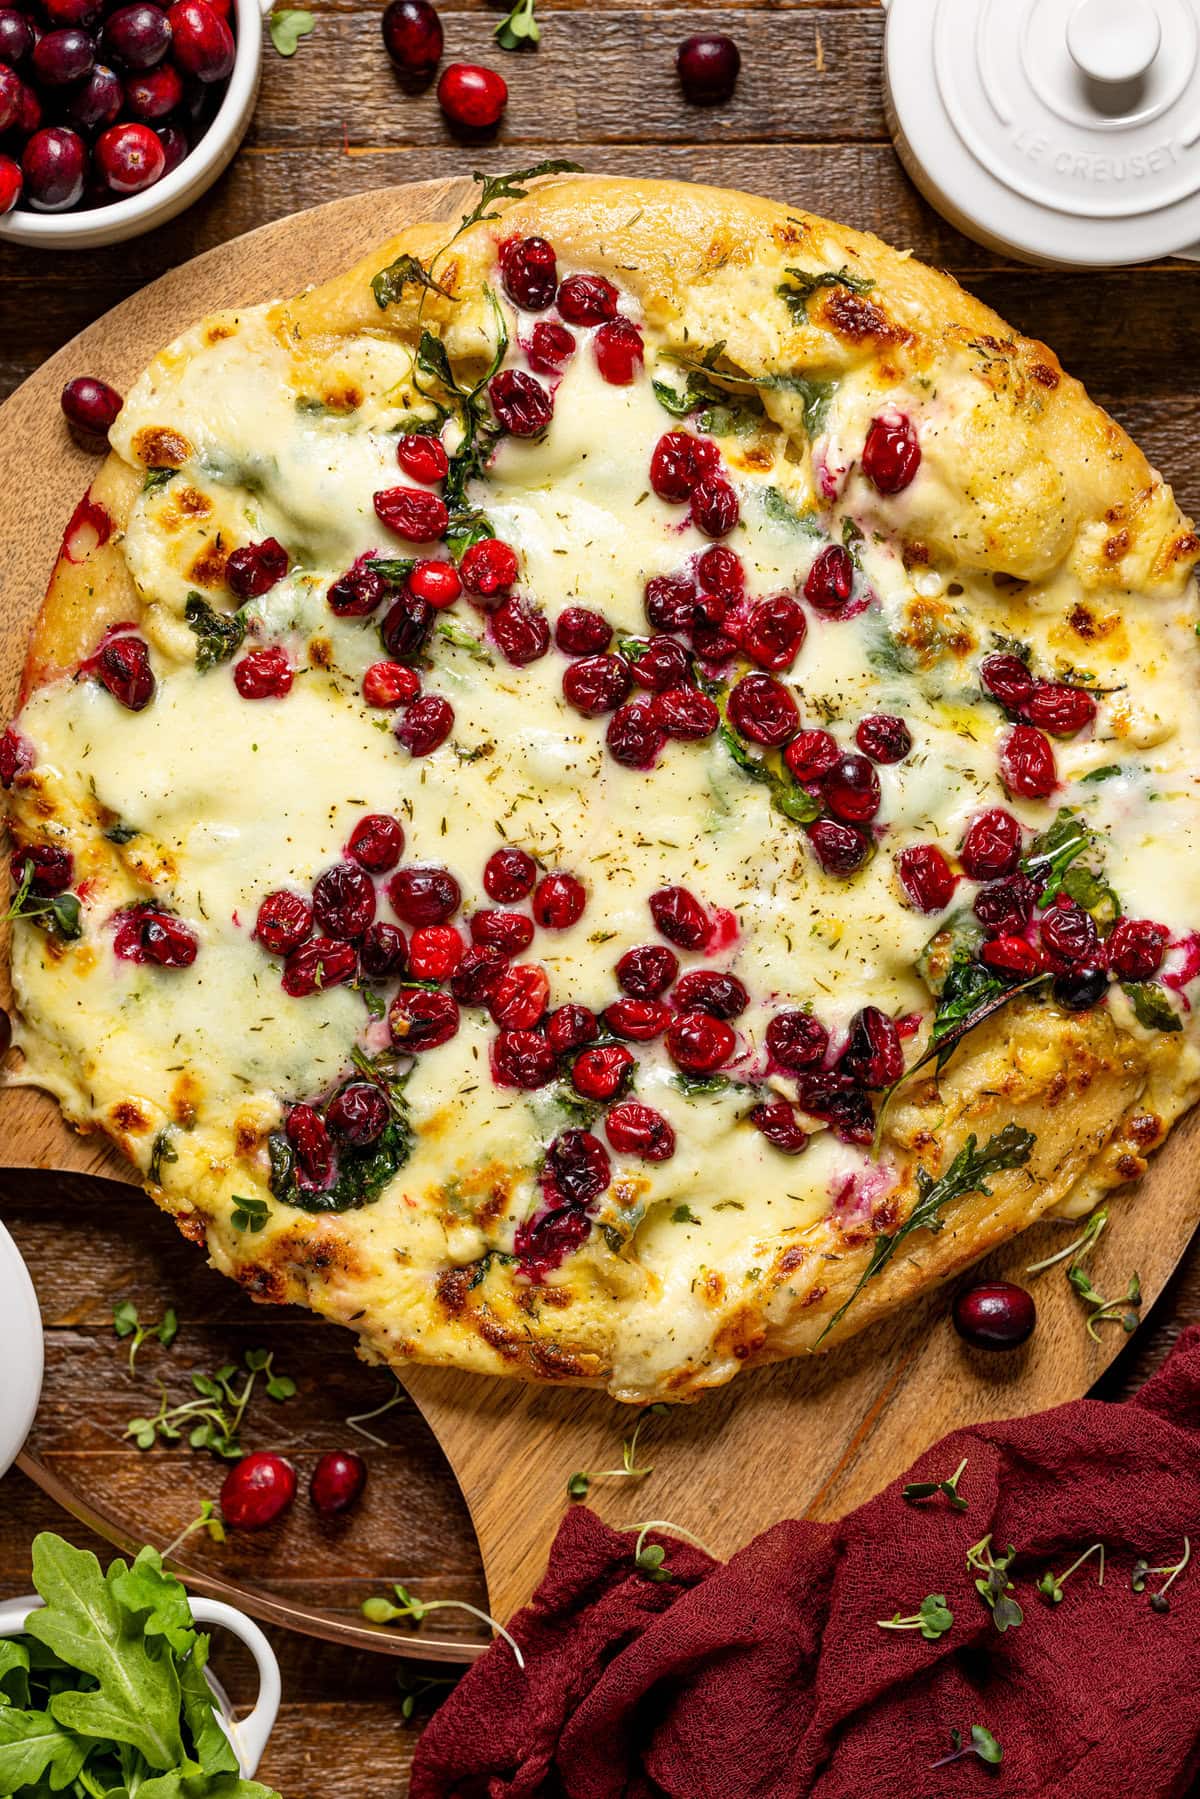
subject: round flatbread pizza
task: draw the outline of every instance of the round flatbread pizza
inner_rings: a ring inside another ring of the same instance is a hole
[[[1159,474],[1042,345],[1019,336],[948,278],[858,232],[752,196],[678,184],[583,178],[555,165],[484,180],[466,217],[408,229],[339,279],[290,300],[212,315],[161,352],[126,397],[104,466],[71,520],[30,649],[22,706],[0,749],[13,841],[13,972],[21,1078],[49,1090],[78,1129],[107,1133],[181,1230],[259,1301],[301,1303],[357,1332],[367,1357],[602,1386],[624,1400],[687,1399],[756,1363],[830,1347],[1047,1214],[1076,1215],[1132,1179],[1200,1091],[1194,1000],[1200,965],[1198,540]]]

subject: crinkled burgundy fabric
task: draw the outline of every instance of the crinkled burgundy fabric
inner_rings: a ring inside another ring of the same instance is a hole
[[[1116,1405],[1086,1399],[1032,1417],[956,1432],[920,1458],[905,1480],[945,1478],[966,1457],[960,1488],[970,1509],[954,1511],[941,1496],[919,1506],[902,1499],[900,1481],[836,1524],[782,1521],[721,1566],[682,1542],[661,1537],[673,1579],[656,1584],[634,1568],[631,1535],[613,1532],[584,1507],[565,1516],[536,1598],[511,1624],[527,1662],[523,1674],[501,1640],[465,1676],[424,1732],[413,1769],[411,1799],[879,1799],[1026,1799],[1032,1795],[1185,1799],[1200,1777],[1200,1328],[1192,1328],[1134,1402]],[[1025,1623],[1000,1634],[974,1587],[965,1551],[986,1534],[1020,1552],[1012,1570]],[[1130,1586],[1133,1560],[1175,1563],[1187,1534],[1198,1555],[1171,1588],[1169,1614],[1159,1615]],[[877,1619],[914,1612],[927,1593],[945,1593],[955,1622],[939,1641],[878,1629]],[[1059,1571],[1097,1540],[1109,1553],[1103,1588],[1092,1557],[1051,1607],[1033,1585],[1045,1566]],[[972,1755],[933,1772],[929,1766],[977,1722],[1002,1742],[1003,1765],[991,1769]]]

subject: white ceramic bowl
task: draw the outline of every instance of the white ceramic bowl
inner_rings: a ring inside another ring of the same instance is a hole
[[[208,1672],[205,1676],[217,1702],[219,1719],[237,1758],[242,1777],[248,1779],[254,1776],[277,1715],[282,1691],[278,1663],[271,1646],[258,1626],[241,1612],[221,1602],[202,1598],[191,1598],[191,1609],[196,1623],[227,1629],[247,1647],[259,1671],[259,1692],[253,1709],[244,1720],[234,1720],[230,1703],[220,1683]],[[34,1595],[0,1603],[0,1638],[21,1635],[31,1614],[41,1608],[41,1601]]]
[[[43,1334],[39,1307],[32,1282],[19,1251],[5,1228],[0,1224],[0,1371],[0,1475],[4,1474],[20,1450],[31,1425],[40,1395],[43,1373]]]
[[[21,207],[0,218],[0,240],[48,250],[89,249],[120,242],[166,223],[201,196],[223,172],[235,154],[252,116],[260,79],[265,17],[272,10],[273,0],[233,0],[236,23],[236,53],[234,67],[218,111],[201,140],[179,166],[148,190],[105,207],[57,213],[39,213]]]

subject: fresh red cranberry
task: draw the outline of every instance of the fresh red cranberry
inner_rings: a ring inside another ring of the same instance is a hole
[[[676,54],[676,66],[684,97],[690,104],[705,106],[726,103],[732,96],[740,69],[740,53],[733,39],[724,34],[706,33],[689,37],[680,44]]]
[[[1001,808],[989,808],[975,817],[968,829],[960,853],[964,871],[973,879],[983,881],[995,879],[1013,872],[1020,858],[1022,843],[1021,826],[1012,814]]]
[[[308,900],[300,894],[281,888],[269,894],[260,903],[253,934],[271,955],[286,956],[310,936],[313,928],[313,912]]]
[[[131,122],[112,126],[101,134],[94,148],[95,163],[101,177],[112,192],[122,196],[136,194],[155,184],[165,172],[166,156],[162,143],[156,133],[146,124]]]
[[[458,1005],[452,996],[443,992],[402,988],[393,1000],[388,1012],[388,1025],[393,1041],[397,1047],[417,1054],[440,1046],[456,1035],[460,1020]]]
[[[877,815],[881,801],[879,779],[872,764],[863,756],[851,753],[842,755],[824,779],[823,792],[830,811],[838,818],[847,823],[863,823]]]
[[[449,702],[442,695],[426,694],[414,702],[395,727],[394,736],[414,756],[423,756],[436,750],[448,737],[454,725],[454,712]]]
[[[259,1530],[275,1522],[292,1505],[296,1490],[296,1471],[283,1457],[269,1452],[254,1452],[235,1463],[226,1476],[220,1489],[220,1508],[225,1525],[238,1530]]]
[[[806,579],[804,591],[806,598],[817,610],[835,615],[840,613],[852,595],[854,575],[853,561],[848,550],[841,544],[830,544],[816,558]]]
[[[594,1041],[599,1032],[597,1020],[589,1008],[577,1003],[568,1003],[551,1013],[545,1021],[545,1028],[547,1039],[556,1055],[562,1055]]]
[[[462,585],[459,573],[452,563],[433,559],[422,559],[416,563],[408,578],[407,586],[410,593],[436,610],[444,609],[452,605],[462,592]]]
[[[980,667],[980,678],[983,689],[1010,712],[1019,712],[1034,690],[1034,678],[1024,660],[1014,654],[996,653],[985,658]]]
[[[408,433],[400,436],[397,443],[397,460],[401,470],[413,480],[430,486],[444,481],[449,471],[449,458],[439,439],[427,433]]]
[[[749,1112],[750,1121],[774,1148],[785,1154],[796,1155],[805,1149],[809,1140],[808,1134],[799,1123],[793,1106],[784,1099],[759,1103]]]
[[[46,897],[65,891],[71,886],[74,872],[74,859],[71,851],[62,845],[50,843],[34,843],[17,848],[11,857],[10,872],[14,886],[20,885],[24,878],[27,864],[33,864],[30,881],[31,891]]]
[[[1094,722],[1097,710],[1096,699],[1084,689],[1039,681],[1021,707],[1021,716],[1029,724],[1057,737],[1071,737]]]
[[[829,1040],[827,1029],[810,1013],[795,1009],[776,1014],[769,1022],[766,1034],[767,1050],[773,1062],[790,1071],[798,1071],[819,1067],[826,1055]]]
[[[404,848],[405,836],[400,821],[389,814],[365,814],[355,825],[348,842],[347,851],[352,860],[371,873],[388,872],[396,867]]]
[[[558,311],[569,324],[580,326],[598,325],[616,319],[619,295],[616,286],[600,275],[577,274],[566,278],[558,289]]]
[[[504,657],[512,666],[525,667],[548,653],[551,639],[550,627],[544,613],[517,596],[511,596],[490,615],[490,633]]]
[[[973,904],[974,915],[991,935],[1020,935],[1028,925],[1033,914],[1037,893],[1033,882],[1024,873],[1014,873],[982,887],[976,893]]]
[[[20,160],[25,192],[31,207],[36,211],[59,212],[74,206],[82,196],[88,164],[88,156],[82,140],[76,132],[62,127],[52,126],[36,131],[26,143]]]
[[[16,69],[31,53],[36,40],[34,30],[30,20],[24,12],[13,7],[6,6],[0,9],[0,60],[11,69]],[[15,114],[4,120],[4,115],[0,114],[5,130],[15,121]],[[85,23],[82,19],[69,22]]]
[[[624,386],[629,385],[636,379],[644,364],[644,348],[640,329],[630,319],[618,318],[600,326],[595,335],[593,342],[598,371],[607,384]]]
[[[551,321],[539,321],[533,328],[526,346],[526,353],[531,368],[540,373],[559,376],[576,349],[576,338],[566,327]]]
[[[1058,974],[1053,982],[1052,991],[1054,1000],[1067,1011],[1080,1012],[1092,1009],[1107,994],[1108,974],[1102,966],[1075,968]]]
[[[461,888],[456,878],[446,868],[438,866],[415,866],[399,870],[388,883],[388,899],[399,917],[410,926],[446,923],[461,905]]]
[[[780,747],[791,739],[799,729],[799,713],[791,693],[771,675],[758,673],[745,676],[734,686],[729,697],[729,720],[736,730],[752,742],[769,747]]]
[[[1031,799],[1045,799],[1052,793],[1057,785],[1057,771],[1053,749],[1048,739],[1039,729],[1019,723],[1009,733],[1000,751],[1000,771],[1002,780],[1009,793]]]
[[[25,182],[20,165],[7,156],[0,154],[0,218],[15,208]]]
[[[315,1510],[323,1516],[338,1516],[355,1505],[362,1494],[367,1478],[367,1467],[362,1458],[354,1452],[332,1451],[321,1456],[314,1470],[310,1485],[310,1497]]]
[[[459,569],[463,585],[469,594],[488,599],[507,591],[517,579],[519,568],[517,553],[511,546],[499,539],[487,538],[479,541],[469,547],[463,555]]]
[[[444,70],[437,87],[437,96],[440,107],[450,123],[461,130],[474,132],[488,130],[497,125],[506,106],[508,95],[507,85],[501,76],[490,69],[468,63],[452,63]]]
[[[666,1046],[671,1059],[684,1071],[697,1074],[711,1073],[725,1064],[733,1053],[736,1046],[735,1034],[728,1023],[705,1012],[683,1012],[673,1020],[667,1032]]]
[[[123,85],[116,71],[97,62],[86,79],[74,88],[66,102],[66,112],[69,122],[85,132],[95,132],[112,123],[125,103],[139,116],[141,80]],[[177,91],[175,105],[182,96],[182,84],[174,70],[165,64],[159,73],[171,78]],[[41,118],[40,103],[35,102],[36,112],[33,129]],[[24,129],[24,120],[18,122],[17,129]],[[145,79],[148,83],[153,77],[148,74]]]
[[[465,952],[450,981],[451,992],[462,1005],[482,1006],[487,1004],[494,989],[507,967],[504,953],[492,946],[471,946]]]
[[[18,126],[21,112],[24,86],[14,69],[0,61],[0,131],[7,131]]]
[[[191,146],[188,137],[182,128],[177,125],[169,123],[157,127],[158,136],[163,145],[166,161],[165,174],[169,174],[182,163],[190,151]]]
[[[173,32],[164,10],[143,0],[136,4],[126,5],[111,13],[105,23],[101,41],[106,56],[123,68],[140,71],[149,69],[161,63],[171,48]]]
[[[441,497],[423,489],[399,486],[376,492],[373,497],[374,510],[380,521],[407,541],[421,543],[438,541],[445,536],[449,519],[446,503]]]
[[[324,872],[315,882],[313,892],[313,910],[318,927],[329,936],[342,940],[353,940],[361,937],[374,918],[376,909],[376,897],[373,883],[363,868],[340,862]]]
[[[382,709],[393,709],[411,704],[420,692],[420,677],[413,668],[392,661],[383,661],[370,665],[363,678],[363,696],[368,705]]]
[[[505,910],[484,908],[474,913],[470,920],[470,930],[473,941],[480,944],[493,944],[508,956],[518,955],[530,946],[534,935],[533,921],[526,914]]]
[[[525,851],[515,846],[506,846],[494,852],[488,859],[483,872],[483,886],[489,897],[501,904],[510,904],[526,897],[532,892],[536,879],[536,863]]]
[[[541,435],[547,428],[553,415],[554,401],[548,390],[530,375],[520,370],[507,369],[493,376],[488,385],[489,398],[497,418],[506,431],[519,438],[532,438]]]
[[[887,766],[901,761],[911,752],[912,737],[903,719],[889,715],[870,715],[860,722],[856,731],[856,742],[859,749],[873,761]]]
[[[856,1084],[869,1090],[883,1089],[898,1081],[904,1072],[904,1056],[899,1036],[894,1022],[889,1016],[874,1006],[867,1006],[856,1013],[850,1024],[847,1044],[839,1059],[839,1070],[850,1077]]]
[[[425,84],[432,78],[443,51],[444,33],[438,14],[429,0],[389,0],[381,19],[382,34],[387,55],[399,73],[414,84]]]
[[[841,756],[840,746],[829,732],[817,729],[801,731],[787,746],[784,752],[784,762],[796,780],[802,783],[820,783],[837,765]]]
[[[525,1090],[534,1090],[545,1085],[555,1077],[556,1069],[554,1053],[541,1033],[528,1029],[500,1030],[495,1040],[492,1055],[492,1073],[498,1084]]]
[[[657,635],[638,647],[636,654],[632,654],[630,668],[634,679],[639,686],[654,692],[663,692],[686,681],[690,671],[690,659],[686,650],[675,638],[664,635]]]
[[[660,437],[652,454],[649,473],[651,487],[660,498],[671,503],[682,503],[690,499],[700,480],[720,461],[719,452],[710,440],[702,439],[680,430],[672,430]]]
[[[587,608],[574,606],[566,608],[558,617],[554,633],[556,646],[564,653],[573,656],[588,656],[602,653],[609,647],[613,634],[612,627],[601,613]]]
[[[712,735],[718,728],[720,721],[719,710],[713,700],[695,688],[680,685],[657,695],[654,701],[654,719],[668,737],[680,741],[700,741]]]
[[[644,590],[644,605],[648,620],[659,631],[682,631],[691,626],[697,601],[697,590],[693,582],[683,577],[659,576],[649,579]]]
[[[95,663],[98,680],[124,708],[137,712],[144,709],[153,698],[156,686],[155,678],[150,664],[148,646],[140,637],[125,635],[110,639],[100,650]]]
[[[918,844],[902,850],[896,858],[897,874],[906,895],[919,910],[928,913],[939,912],[951,903],[957,882],[945,855],[935,844]]]
[[[712,923],[706,910],[699,900],[682,886],[672,886],[658,890],[650,897],[649,906],[655,925],[662,935],[678,947],[687,950],[700,950],[706,947],[712,934]]]
[[[625,998],[611,1003],[604,1012],[604,1021],[614,1036],[638,1042],[647,1042],[661,1036],[671,1022],[672,1014],[668,1006],[658,1000]]]
[[[64,387],[61,397],[62,410],[72,428],[88,440],[104,440],[124,405],[120,394],[106,383],[92,377],[82,376],[73,379]]]
[[[1026,979],[1041,971],[1043,966],[1042,958],[1038,950],[1021,937],[1003,934],[984,943],[979,952],[981,961],[990,968],[1019,979]]]
[[[652,767],[665,744],[666,738],[657,718],[656,702],[647,697],[635,699],[620,707],[611,717],[606,732],[606,742],[609,752],[618,763],[631,769],[645,771]]]
[[[95,64],[95,42],[87,32],[74,26],[44,33],[35,45],[32,56],[33,73],[44,87],[68,86],[87,77]]]
[[[1060,894],[1051,907],[1042,914],[1039,923],[1039,936],[1042,948],[1050,956],[1052,965],[1060,969],[1086,963],[1093,963],[1097,960],[1098,930],[1090,914],[1065,894]]]
[[[171,28],[174,60],[183,72],[204,85],[224,81],[232,72],[235,54],[235,44],[229,25],[205,0],[175,0],[166,17]]]
[[[0,739],[0,786],[7,790],[11,788],[18,776],[28,771],[34,765],[35,753],[32,745],[11,725],[5,731]]]
[[[557,290],[557,264],[554,248],[544,237],[532,236],[523,238],[513,236],[500,245],[499,259],[503,286],[508,298],[517,306],[529,312],[543,311],[552,304]]]
[[[807,628],[804,613],[798,602],[790,596],[783,594],[755,603],[741,630],[740,643],[745,655],[763,669],[777,672],[790,668],[803,644]]]
[[[584,1130],[572,1129],[563,1133],[550,1144],[546,1157],[545,1183],[548,1190],[568,1204],[577,1207],[586,1207],[610,1186],[611,1180],[611,1167],[607,1151],[594,1135]]]
[[[599,1101],[607,1101],[615,1097],[622,1089],[634,1065],[634,1058],[631,1052],[621,1044],[611,1044],[583,1049],[572,1066],[572,1081],[577,1091],[585,1097]]]
[[[821,818],[806,827],[806,833],[820,865],[827,873],[840,876],[848,876],[864,865],[871,852],[871,840],[864,832],[835,818]]]
[[[129,110],[138,119],[149,122],[157,122],[175,111],[182,101],[184,92],[182,79],[172,64],[163,62],[157,68],[129,76],[124,85],[124,98]],[[93,106],[104,103],[105,109],[115,99],[119,107],[121,92],[120,85],[111,71],[103,71],[99,66],[93,71],[92,82],[99,74],[112,75],[112,83],[116,83],[116,93],[112,95],[110,83],[104,83],[104,92],[94,95]],[[117,107],[113,107],[109,117],[114,117]],[[166,160],[166,150],[164,145],[164,164]]]
[[[289,558],[286,549],[275,538],[271,537],[233,551],[227,560],[225,573],[227,583],[236,597],[244,601],[261,596],[286,576],[289,568]]]
[[[562,677],[563,694],[570,705],[585,717],[597,717],[615,710],[628,697],[631,681],[629,665],[621,655],[605,654],[583,657],[567,666]]]
[[[351,1147],[363,1147],[377,1141],[389,1122],[392,1110],[381,1088],[372,1081],[355,1081],[346,1084],[331,1099],[326,1109],[325,1118],[329,1132],[338,1143]]]
[[[488,1008],[495,1022],[504,1030],[530,1031],[542,1018],[548,1003],[550,988],[548,975],[540,964],[519,964],[503,971],[491,985],[487,999]]]
[[[281,646],[274,645],[261,649],[252,651],[234,665],[233,678],[239,694],[248,700],[284,697],[290,692],[294,677],[287,655]]]
[[[678,974],[678,959],[672,951],[663,945],[650,944],[634,947],[624,953],[616,964],[617,981],[623,992],[633,997],[643,999],[657,999],[672,985]]]
[[[885,495],[893,495],[907,488],[914,479],[921,462],[921,451],[914,428],[906,417],[892,418],[876,417],[869,428],[862,456],[863,471],[877,491]]]
[[[389,609],[380,627],[380,638],[393,660],[410,663],[422,654],[432,632],[435,620],[435,610],[416,594],[406,591]]]
[[[1157,972],[1163,961],[1168,935],[1164,927],[1148,919],[1134,919],[1123,916],[1115,925],[1106,943],[1107,963],[1114,976],[1122,981],[1143,981],[1149,979]]]
[[[567,873],[551,873],[538,882],[533,894],[533,914],[537,923],[544,928],[562,930],[573,926],[583,914],[586,904],[586,891],[579,878]]]
[[[691,514],[694,524],[709,537],[722,538],[737,525],[740,515],[740,506],[735,490],[727,480],[717,475],[706,475],[694,488],[691,495]]]
[[[663,1115],[650,1107],[635,1101],[625,1101],[612,1107],[605,1117],[605,1131],[612,1148],[620,1154],[632,1155],[644,1161],[655,1163],[667,1160],[674,1154],[676,1140],[673,1128]]]
[[[376,921],[365,932],[359,946],[359,963],[362,973],[370,979],[382,980],[404,972],[407,959],[407,945],[404,933],[392,923]]]
[[[445,981],[450,979],[462,962],[466,947],[459,931],[452,925],[431,925],[420,927],[413,932],[408,952],[408,973],[412,979],[426,981]]]
[[[742,981],[732,974],[713,970],[692,970],[680,977],[672,996],[680,1012],[701,1012],[722,1020],[730,1020],[740,1015],[749,1003],[749,995]]]
[[[957,1293],[953,1305],[953,1322],[960,1337],[972,1347],[992,1351],[1017,1348],[1029,1338],[1036,1325],[1036,1304],[1028,1291],[1012,1283],[996,1281],[976,1285]]]
[[[282,978],[283,989],[292,997],[302,997],[345,983],[354,977],[357,967],[357,955],[353,944],[326,937],[309,939],[288,955]]]

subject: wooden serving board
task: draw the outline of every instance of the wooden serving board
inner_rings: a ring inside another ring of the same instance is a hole
[[[651,1478],[594,1482],[590,1502],[614,1525],[666,1516],[725,1556],[783,1516],[833,1517],[875,1493],[944,1432],[968,1423],[1040,1409],[1084,1394],[1126,1339],[1112,1327],[1094,1344],[1059,1269],[1036,1281],[1040,1325],[1028,1346],[1013,1355],[988,1357],[964,1348],[949,1324],[944,1294],[870,1330],[836,1352],[745,1375],[730,1386],[654,1422],[642,1440]],[[328,278],[392,232],[417,219],[458,217],[471,183],[451,180],[405,185],[339,200],[251,232],[176,269],[118,307],[52,358],[0,410],[0,486],[7,527],[0,549],[0,709],[12,711],[26,638],[69,515],[96,465],[68,440],[56,399],[67,378],[88,371],[126,388],[154,351],[216,306],[254,303]],[[413,1368],[401,1380],[436,1434],[461,1487],[479,1541],[492,1614],[504,1618],[531,1593],[566,1502],[565,1484],[572,1470],[616,1467],[634,1415],[597,1392],[533,1387],[447,1371]],[[1114,1202],[1112,1224],[1092,1262],[1100,1290],[1122,1291],[1132,1267],[1139,1270],[1147,1308],[1157,1296],[1200,1219],[1200,1110],[1177,1130],[1141,1185]],[[16,1088],[0,1097],[0,1167],[52,1169],[133,1182],[117,1152],[70,1132],[51,1099]],[[464,1657],[478,1648],[433,1632],[398,1639],[348,1624],[335,1630],[317,1600],[282,1606],[264,1583],[245,1575],[238,1596],[259,1614],[360,1643]],[[1061,1226],[1042,1226],[988,1261],[988,1272],[1011,1277],[1067,1240]],[[30,1454],[25,1465],[83,1515],[120,1534],[76,1481]],[[198,1585],[229,1590],[209,1564],[195,1572]],[[100,1276],[120,1269],[121,1251],[110,1244]],[[244,1327],[249,1303],[231,1290],[230,1308]],[[363,1374],[364,1390],[377,1401],[380,1376]],[[308,1587],[321,1585],[319,1557]]]

